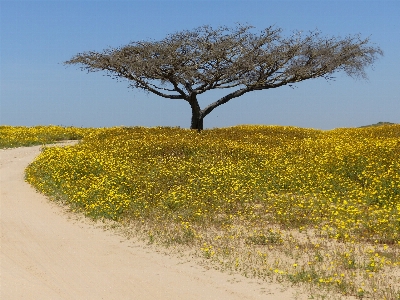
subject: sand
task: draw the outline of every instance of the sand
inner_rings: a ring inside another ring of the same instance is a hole
[[[273,283],[260,282],[237,275],[233,275],[202,267],[189,258],[163,254],[136,241],[129,240],[111,231],[86,221],[69,217],[65,210],[34,190],[31,186],[24,181],[24,169],[40,152],[40,146],[0,150],[0,189],[1,203],[0,207],[1,239],[0,299],[120,299],[241,299],[295,299],[296,290]]]

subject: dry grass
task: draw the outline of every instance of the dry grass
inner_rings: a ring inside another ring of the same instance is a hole
[[[206,264],[225,271],[242,273],[246,276],[295,284],[315,298],[343,298],[400,299],[400,125],[327,131],[275,126],[247,126],[208,130],[201,133],[175,128],[121,128],[99,129],[88,134],[78,146],[46,149],[27,169],[27,180],[39,190],[56,199],[61,199],[75,211],[81,212],[96,219],[111,219],[120,223],[130,235],[140,237],[150,244],[162,245],[171,251],[194,254]]]

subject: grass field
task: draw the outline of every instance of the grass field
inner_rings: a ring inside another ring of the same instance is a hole
[[[329,293],[360,298],[383,299],[400,299],[400,125],[386,125],[377,127],[337,129],[329,131],[277,126],[239,126],[199,132],[176,128],[123,128],[83,129],[65,128],[67,136],[84,139],[77,146],[45,148],[41,154],[26,170],[26,180],[51,198],[68,204],[72,210],[83,213],[95,219],[111,219],[119,222],[149,242],[184,251],[191,249],[213,267],[267,280],[283,281],[301,286],[315,297],[332,299]],[[52,136],[57,131],[57,138],[64,136],[58,127],[44,127],[37,131]],[[6,134],[13,133],[13,127],[1,128],[2,140],[7,140]],[[15,140],[26,138],[19,126],[15,131]]]
[[[42,145],[51,143],[62,140],[78,140],[83,138],[84,132],[87,133],[93,129],[72,127],[52,126],[37,126],[33,127],[17,126],[12,126],[0,125],[0,149],[5,148],[12,148],[24,146]]]

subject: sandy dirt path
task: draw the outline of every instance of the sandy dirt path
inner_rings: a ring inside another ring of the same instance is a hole
[[[0,150],[0,192],[1,248],[0,299],[120,299],[241,299],[293,299],[294,290],[290,289],[283,291],[281,286],[267,283],[258,283],[254,280],[206,269],[188,260],[162,254],[89,223],[68,218],[62,208],[50,202],[24,181],[24,169],[40,152],[40,146]]]

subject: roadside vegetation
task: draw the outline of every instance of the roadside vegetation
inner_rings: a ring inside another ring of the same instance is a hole
[[[60,126],[36,126],[32,127],[18,126],[14,126],[0,125],[0,149],[7,148],[12,148],[25,146],[42,145],[64,140],[77,140],[82,139],[84,135],[92,130],[87,128],[66,127]]]
[[[315,298],[334,299],[334,295],[372,299],[400,299],[400,125],[385,125],[377,127],[337,129],[329,131],[277,126],[245,126],[197,131],[174,128],[119,127],[82,131],[83,141],[75,146],[44,148],[41,154],[26,170],[26,180],[43,193],[70,206],[72,211],[81,212],[95,219],[110,219],[120,223],[134,236],[139,236],[148,242],[165,246],[175,251],[190,252],[202,258],[205,264],[225,271],[238,272],[246,276],[295,284],[304,289]]]

